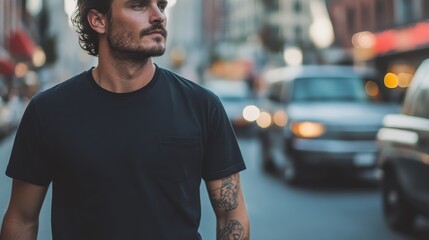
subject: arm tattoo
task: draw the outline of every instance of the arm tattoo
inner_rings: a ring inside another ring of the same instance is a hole
[[[249,240],[249,238],[245,236],[245,231],[242,225],[241,225],[239,221],[234,220],[230,220],[226,226],[225,227],[218,230],[217,239],[218,240]]]
[[[221,187],[216,189],[210,190],[210,199],[214,207],[224,209],[227,211],[235,210],[238,206],[238,201],[237,199],[239,191],[239,181],[237,176],[231,176],[221,180]]]

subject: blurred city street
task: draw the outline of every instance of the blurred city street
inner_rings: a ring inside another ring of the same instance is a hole
[[[268,175],[261,170],[260,153],[260,147],[258,141],[254,139],[240,139],[240,144],[248,169],[242,173],[242,181],[252,225],[252,239],[261,240],[282,240],[291,239],[295,240],[318,239],[323,240],[342,239],[352,240],[365,239],[372,240],[381,239],[398,240],[407,238],[391,232],[383,222],[379,197],[380,193],[376,187],[370,183],[350,181],[338,181],[334,183],[322,183],[300,188],[290,187],[276,177]],[[214,221],[207,197],[203,196],[203,204],[204,208],[201,226],[201,232],[204,240],[215,240],[214,233]]]
[[[422,216],[429,216],[429,112],[427,106],[429,95],[429,1],[417,0],[169,0],[166,9],[168,38],[164,55],[153,59],[156,64],[203,86],[218,95],[236,133],[248,169],[240,174],[251,222],[251,240],[429,240],[429,221]],[[9,201],[12,180],[5,175],[15,133],[27,105],[36,94],[97,65],[97,57],[89,56],[79,45],[78,35],[70,22],[77,0],[0,0],[0,227]],[[215,240],[215,218],[203,180],[201,186],[202,215],[200,229],[203,240]],[[40,215],[39,240],[51,240],[51,190],[49,190]],[[332,172],[348,176],[352,173],[369,170],[391,174],[380,174],[377,179],[331,176]],[[301,175],[316,176],[309,173],[325,173],[328,177],[298,185]],[[420,163],[414,169],[395,164],[398,154],[403,162]],[[410,178],[394,179],[402,169],[409,170]],[[420,93],[405,94],[410,90],[425,89]],[[414,79],[421,81],[420,85],[412,86]]]

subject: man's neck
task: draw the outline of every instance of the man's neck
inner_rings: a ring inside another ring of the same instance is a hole
[[[111,92],[119,93],[123,93],[132,92],[144,87],[151,81],[154,75],[155,71],[155,66],[152,61],[152,58],[149,58],[143,61],[139,62],[119,60],[108,58],[99,57],[99,63],[97,67],[93,69],[92,73],[95,80],[99,86]]]

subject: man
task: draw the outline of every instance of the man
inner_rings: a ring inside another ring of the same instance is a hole
[[[114,239],[181,240],[201,239],[198,230],[201,212],[199,187],[201,179],[205,180],[217,220],[217,239],[228,240],[249,239],[249,221],[241,189],[239,172],[245,168],[236,140],[219,99],[210,92],[187,80],[153,64],[152,57],[162,55],[165,49],[166,33],[166,0],[78,0],[78,9],[73,20],[79,34],[82,48],[99,58],[98,66],[34,97],[27,108],[19,127],[6,174],[14,179],[9,207],[5,215],[0,239],[36,239],[38,226],[38,215],[49,184],[52,182],[52,232],[54,240]]]

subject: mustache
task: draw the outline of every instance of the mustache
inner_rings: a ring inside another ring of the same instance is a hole
[[[143,37],[145,35],[152,34],[150,33],[159,32],[165,39],[167,36],[167,31],[164,26],[160,23],[156,23],[151,26],[145,29],[144,29],[140,32],[140,36]]]

